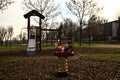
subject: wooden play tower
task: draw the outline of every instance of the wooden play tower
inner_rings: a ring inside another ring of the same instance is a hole
[[[41,25],[42,24],[41,20],[45,18],[44,16],[37,11],[35,10],[33,10],[29,12],[24,15],[24,17],[28,19],[27,28],[28,36],[27,36],[29,40],[30,30],[31,29],[30,22],[30,18],[31,16],[35,16],[39,17],[39,25],[37,29],[36,28],[36,32],[38,32],[40,33],[37,33],[36,38],[36,42],[38,42],[40,43],[36,45],[39,46],[39,50],[41,51],[41,33],[42,35],[41,31],[42,33],[41,28],[42,30]]]
[[[61,43],[61,32],[62,26],[61,26],[57,29],[42,29],[41,23],[42,24],[41,20],[45,18],[44,16],[37,11],[35,10],[33,10],[29,12],[24,15],[24,18],[28,19],[27,28],[28,36],[27,36],[29,40],[30,36],[30,29],[32,29],[30,25],[30,18],[31,16],[35,16],[39,17],[39,26],[34,26],[36,30],[36,44],[37,42],[39,43],[35,45],[37,46],[37,50],[41,51],[41,39],[42,31],[57,31],[58,32],[58,36],[57,37],[60,41],[60,45]]]

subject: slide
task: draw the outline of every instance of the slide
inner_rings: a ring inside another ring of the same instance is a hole
[[[35,55],[35,45],[36,47],[35,43],[36,45],[35,39],[29,39],[27,51],[27,55]]]

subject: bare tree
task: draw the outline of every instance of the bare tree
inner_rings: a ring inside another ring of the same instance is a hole
[[[62,33],[64,37],[68,37],[68,38],[72,39],[74,32],[75,26],[74,25],[75,23],[71,20],[67,18],[65,19],[64,19],[62,31]]]
[[[11,44],[11,39],[13,35],[13,27],[11,26],[7,27],[9,28],[5,28],[5,35],[4,38],[6,47],[7,46],[9,42],[10,39],[10,46]]]
[[[102,34],[101,32],[103,27],[103,19],[101,19],[101,18],[94,15],[89,19],[87,28],[87,32],[89,39],[89,45],[90,43],[90,39],[91,37],[93,41],[99,40]]]
[[[8,5],[9,5],[14,2],[11,0],[0,0],[0,11],[2,11],[6,9],[7,9]]]
[[[22,34],[19,34],[18,36],[18,40],[20,40],[21,42],[22,38]]]
[[[43,24],[45,24],[45,26],[44,27],[48,25],[49,20],[50,20],[54,18],[60,14],[60,12],[58,10],[58,5],[55,4],[54,0],[24,0],[23,3],[25,7],[24,7],[27,11],[30,10],[34,10],[32,9],[36,10],[45,16],[45,18]],[[36,21],[38,22],[37,19]]]
[[[18,41],[16,37],[12,37],[12,44],[14,44],[18,46]]]
[[[0,27],[0,44],[3,45],[3,41],[5,37],[6,33],[6,29],[4,27]]]
[[[8,44],[9,36],[8,32],[8,28],[6,28],[5,36],[4,41],[5,39],[5,46],[9,45]]]
[[[82,29],[85,24],[86,21],[91,15],[96,14],[94,13],[100,11],[101,8],[97,7],[97,3],[93,0],[71,0],[70,2],[66,3],[67,8],[73,13],[71,14],[74,14],[78,19],[78,21],[80,29],[80,47],[81,45],[81,39],[82,33]]]
[[[92,15],[88,22],[87,31],[89,42],[89,46],[91,43],[91,37],[95,36],[94,35],[93,33],[96,33],[92,31],[95,31],[95,27],[97,18],[94,14],[93,17]]]
[[[16,36],[17,42],[17,44],[21,44],[22,42],[22,34],[20,34]]]
[[[14,27],[10,26],[8,28],[8,38],[10,41],[10,47],[11,45],[11,39],[14,33],[13,32],[13,28]]]
[[[25,45],[26,41],[27,41],[26,36],[27,35],[26,32],[23,32],[22,39],[22,43],[24,43]]]

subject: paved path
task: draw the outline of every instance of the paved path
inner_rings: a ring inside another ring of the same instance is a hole
[[[95,45],[94,47],[98,47],[109,48],[120,48],[120,45],[108,44],[97,44],[99,45]]]

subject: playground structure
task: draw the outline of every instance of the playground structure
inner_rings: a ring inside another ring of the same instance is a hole
[[[28,42],[32,42],[30,41],[30,39],[31,41],[30,36],[35,36],[36,41],[35,39],[34,42],[35,40],[35,44],[32,45],[35,45],[36,43],[37,50],[40,51],[41,51],[41,43],[42,31],[57,31],[58,32],[58,36],[57,36],[60,41],[60,45],[61,43],[61,30],[62,26],[59,27],[61,28],[55,29],[42,29],[41,23],[42,25],[42,19],[46,18],[45,17],[37,11],[35,10],[33,10],[29,12],[24,15],[25,16],[23,17],[28,19],[27,28],[28,36],[27,34],[28,40]],[[35,16],[39,17],[39,26],[34,26],[34,28],[30,26],[30,18],[31,16]],[[31,34],[30,30],[32,29],[35,29],[36,31],[35,30],[36,34]],[[29,45],[31,43],[27,44]],[[28,46],[28,47],[29,47],[30,46]]]
[[[68,58],[69,56],[73,56],[73,49],[71,43],[72,42],[68,42],[68,45],[66,46],[61,46],[61,32],[62,26],[61,26],[57,29],[42,29],[41,23],[42,25],[41,19],[42,19],[46,18],[41,14],[35,10],[33,10],[24,15],[25,18],[28,18],[28,24],[27,28],[28,36],[27,35],[28,39],[28,42],[27,55],[35,55],[35,50],[37,45],[37,50],[39,49],[40,52],[41,50],[41,43],[42,31],[57,31],[58,33],[58,37],[57,35],[58,42],[55,49],[54,50],[54,55],[58,57],[59,59],[59,63],[58,61],[59,66],[58,71],[58,76],[64,76],[68,75]],[[30,26],[30,17],[32,16],[38,16],[39,18],[39,26]],[[36,30],[32,32],[31,32],[33,28],[34,29]]]
[[[54,55],[58,57],[59,61],[58,62],[58,69],[57,76],[62,77],[64,77],[68,75],[68,57],[73,56],[73,48],[71,44],[71,42],[68,42],[67,46],[59,46],[59,44],[60,43],[55,43],[58,44],[57,46],[56,44],[56,48],[54,50]]]
[[[35,36],[30,36],[30,38],[28,42],[27,55],[32,55],[30,56],[35,55],[35,45],[36,41]]]
[[[36,36],[36,41],[37,43],[39,40],[39,44],[36,45],[39,45],[39,49],[41,52],[41,23],[42,25],[41,19],[42,19],[46,18],[41,14],[35,10],[33,10],[29,12],[24,15],[24,17],[28,19],[27,27],[28,37],[28,42],[31,35],[30,34],[31,25],[30,27],[30,17],[33,16],[38,16],[39,18],[39,25],[38,30],[36,28],[37,31],[36,32],[38,31],[39,32],[37,35],[37,37],[35,34],[34,36]]]

